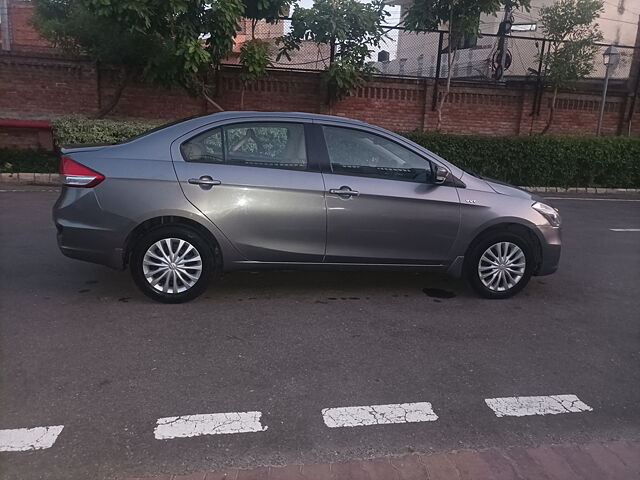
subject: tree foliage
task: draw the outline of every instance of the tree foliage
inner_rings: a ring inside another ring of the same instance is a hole
[[[494,14],[508,5],[512,8],[528,9],[530,5],[530,0],[414,0],[413,4],[406,11],[403,18],[403,25],[408,29],[416,32],[434,30],[443,26],[448,30],[447,41],[447,80],[446,89],[439,102],[437,112],[437,130],[440,130],[442,119],[442,110],[450,91],[453,66],[459,41],[465,36],[479,34],[479,19],[482,14]]]
[[[599,48],[595,43],[603,38],[596,21],[603,8],[603,0],[561,0],[540,9],[540,20],[543,25],[542,29],[549,45],[548,49],[543,58],[543,79],[545,83],[553,88],[553,96],[547,124],[542,133],[546,133],[551,126],[556,105],[557,93],[560,88],[565,88],[575,81],[583,78],[593,71],[594,63],[594,58]]]
[[[593,70],[594,58],[599,48],[595,43],[603,39],[598,26],[595,22],[603,8],[603,0],[561,0],[540,9],[540,20],[543,25],[542,29],[549,44],[549,49],[543,60],[545,79],[546,83],[553,86],[565,86],[570,82],[583,78]]]
[[[329,51],[328,63],[323,76],[328,86],[330,100],[342,98],[359,85],[374,70],[367,63],[373,49],[379,46],[385,37],[385,31],[382,26],[388,14],[385,10],[385,0],[374,0],[370,3],[361,3],[356,0],[317,0],[311,8],[296,8],[293,14],[290,32],[277,41],[281,47],[276,59],[285,57],[291,61],[291,52],[299,50],[305,41],[313,42],[322,48],[323,44]]]
[[[34,0],[35,10],[35,25],[43,36],[70,52],[84,54],[95,60],[120,70],[123,88],[128,78],[139,75],[148,82],[167,87],[181,86],[194,94],[201,94],[209,99],[210,85],[208,81],[212,73],[232,51],[239,21],[246,8],[242,0],[48,0]]]

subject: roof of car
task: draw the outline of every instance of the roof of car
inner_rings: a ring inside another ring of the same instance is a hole
[[[270,117],[279,116],[291,118],[310,119],[316,120],[335,121],[360,125],[373,126],[364,122],[344,117],[302,112],[259,111],[224,111],[216,113],[195,117],[186,120],[184,121],[199,125],[221,120],[246,117]]]

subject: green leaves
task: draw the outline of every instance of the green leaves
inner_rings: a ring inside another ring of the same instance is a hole
[[[367,65],[367,61],[374,48],[379,46],[387,36],[382,26],[388,14],[384,9],[385,5],[384,0],[374,0],[370,3],[362,3],[356,0],[317,0],[311,8],[296,8],[293,14],[290,32],[276,41],[280,48],[276,58],[279,60],[283,57],[291,60],[291,52],[299,50],[304,40],[328,46],[328,65],[323,75],[328,86],[330,99],[338,99],[343,97],[361,83],[364,76],[368,75],[372,69]]]
[[[623,138],[589,137],[554,137],[548,136],[516,137],[461,136],[421,132],[406,132],[402,134],[457,165],[482,175],[516,185],[533,186],[635,188],[640,187],[640,137]]]
[[[595,21],[604,7],[602,0],[558,0],[553,4],[540,8],[540,18],[545,36],[549,41],[549,48],[543,59],[545,84],[560,88],[568,86],[572,82],[585,77],[593,70],[594,59],[599,47],[593,44],[602,39],[602,35]]]
[[[139,135],[157,126],[157,123],[147,122],[102,120],[89,119],[85,117],[76,115],[70,116],[58,117],[52,121],[54,136],[57,145],[62,146],[75,144],[98,143],[118,143]]]
[[[239,58],[241,69],[241,76],[244,82],[251,82],[256,80],[267,74],[267,68],[273,65],[270,59],[271,51],[271,47],[269,43],[259,39],[255,39],[244,42],[241,48]]]

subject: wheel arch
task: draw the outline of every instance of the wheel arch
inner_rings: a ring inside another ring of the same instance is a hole
[[[223,268],[223,257],[221,245],[215,235],[206,227],[199,222],[190,218],[174,215],[163,215],[150,218],[137,225],[129,234],[126,239],[124,244],[123,263],[125,267],[128,265],[133,248],[137,241],[150,231],[167,226],[178,226],[187,228],[195,232],[203,237],[211,248],[216,264],[219,268]]]
[[[477,243],[483,240],[486,236],[491,235],[497,232],[505,232],[517,234],[525,238],[530,244],[533,251],[535,264],[533,272],[535,272],[539,269],[542,259],[542,244],[535,226],[519,221],[514,221],[506,220],[481,227],[464,250],[465,266],[469,258],[469,253]]]

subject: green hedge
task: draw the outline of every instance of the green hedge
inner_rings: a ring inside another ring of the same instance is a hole
[[[419,132],[402,132],[403,135],[457,165],[490,178],[505,181],[515,185],[534,186],[636,188],[640,187],[640,137],[557,137],[553,136],[509,137],[466,136]]]
[[[141,134],[157,126],[159,122],[121,121],[101,119],[91,119],[80,116],[66,116],[60,117],[52,121],[55,141],[57,145],[62,146],[93,143],[118,143],[124,141]]]
[[[58,159],[55,154],[38,150],[16,149],[0,148],[0,173],[14,173],[18,172],[35,173],[52,173],[58,171]]]

